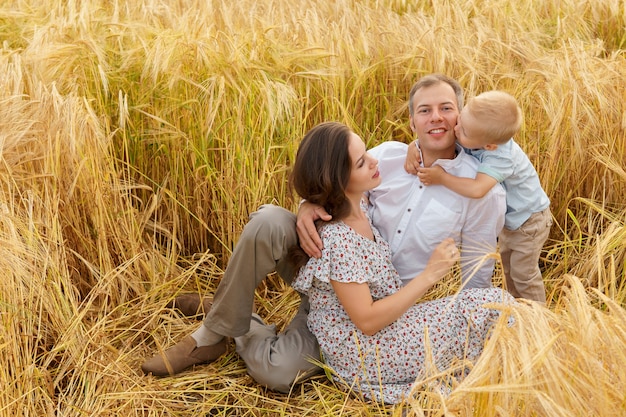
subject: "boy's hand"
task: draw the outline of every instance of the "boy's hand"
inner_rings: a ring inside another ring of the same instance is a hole
[[[329,221],[333,218],[325,211],[323,207],[305,201],[299,207],[297,215],[296,227],[300,245],[304,252],[311,257],[320,258],[323,245],[320,237],[314,224],[315,220],[321,219],[325,221]]]
[[[422,183],[425,185],[438,185],[442,183],[442,178],[446,171],[440,166],[436,165],[429,168],[419,168],[417,175]]]
[[[407,154],[404,166],[405,170],[410,174],[416,175],[420,167],[421,161],[420,154],[416,145],[415,141],[410,143],[408,147]]]

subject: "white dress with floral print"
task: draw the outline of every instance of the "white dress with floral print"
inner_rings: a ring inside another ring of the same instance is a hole
[[[442,370],[455,358],[476,359],[481,352],[490,327],[499,316],[499,311],[481,307],[485,303],[512,302],[512,296],[498,288],[465,290],[454,296],[416,304],[393,323],[371,336],[365,335],[352,323],[335,294],[329,281],[367,283],[374,301],[400,290],[402,283],[392,263],[389,245],[373,226],[375,241],[358,234],[342,221],[322,225],[319,232],[324,244],[321,259],[311,258],[299,272],[292,285],[297,290],[309,296],[310,306],[308,326],[319,342],[325,362],[334,370],[334,378],[352,387],[369,399],[375,398],[388,403],[397,403],[408,394],[413,384],[424,368],[426,352],[424,346],[425,328],[427,327],[432,353],[438,368]]]

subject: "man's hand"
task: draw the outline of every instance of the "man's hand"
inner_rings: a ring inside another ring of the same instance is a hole
[[[415,142],[410,143],[408,147],[407,154],[404,166],[405,170],[410,174],[416,175],[420,167],[421,162],[421,157],[416,144],[416,140]]]
[[[300,245],[304,252],[311,257],[320,258],[323,245],[320,237],[315,226],[314,221],[320,219],[325,221],[329,221],[333,218],[327,213],[323,207],[304,201],[298,209],[296,227]]]
[[[442,178],[446,171],[440,166],[436,165],[429,168],[419,168],[417,175],[422,183],[425,185],[438,185],[442,183]]]

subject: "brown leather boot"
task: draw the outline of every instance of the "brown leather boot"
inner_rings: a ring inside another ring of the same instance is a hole
[[[227,351],[228,342],[226,338],[214,345],[198,347],[195,340],[190,334],[178,343],[159,354],[145,361],[141,366],[142,370],[145,374],[151,373],[156,376],[164,376],[176,374],[194,365],[210,363],[216,360]]]
[[[179,311],[185,316],[195,318],[201,318],[211,309],[213,298],[211,297],[202,297],[196,293],[186,293],[178,296],[167,304],[165,308],[173,308]]]

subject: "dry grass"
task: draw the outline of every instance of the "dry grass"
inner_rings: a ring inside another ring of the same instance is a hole
[[[297,387],[288,395],[273,393],[254,384],[234,351],[217,362],[171,378],[143,377],[138,369],[142,359],[185,335],[198,324],[162,307],[181,290],[212,294],[248,214],[260,204],[272,202],[295,208],[284,179],[299,139],[312,124],[331,119],[347,122],[372,145],[385,140],[409,140],[405,102],[410,85],[423,73],[445,72],[460,80],[469,96],[490,88],[506,89],[518,98],[527,117],[518,141],[530,155],[551,198],[556,222],[543,259],[550,309],[522,305],[512,310],[515,326],[498,325],[479,362],[447,399],[422,380],[414,397],[402,405],[410,416],[626,416],[625,344],[626,171],[626,7],[623,0],[535,2],[531,0],[399,1],[222,1],[47,1],[9,0],[0,5],[0,213],[0,319],[0,384],[0,415],[48,416],[327,415],[401,415],[401,407],[386,407],[352,398],[322,375]],[[274,276],[257,292],[261,315],[283,327],[297,309],[297,297]],[[431,291],[430,298],[452,293],[457,286],[453,279]]]

